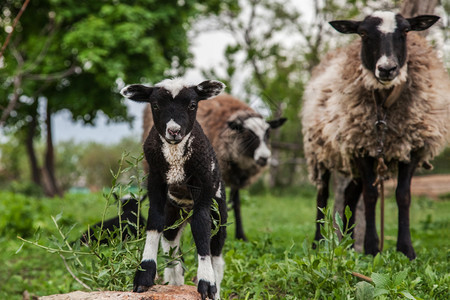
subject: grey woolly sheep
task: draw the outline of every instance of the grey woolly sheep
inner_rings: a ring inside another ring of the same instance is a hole
[[[449,77],[434,51],[421,36],[408,31],[426,30],[440,18],[431,15],[406,18],[391,12],[376,12],[361,21],[333,21],[329,23],[339,32],[359,34],[361,38],[346,47],[330,52],[313,71],[312,77],[305,91],[301,115],[303,128],[305,155],[311,180],[318,186],[317,208],[325,208],[327,200],[330,170],[336,170],[354,178],[345,190],[345,203],[354,212],[359,196],[363,194],[365,206],[366,229],[364,244],[365,253],[374,255],[380,252],[375,224],[375,208],[378,196],[378,189],[374,184],[381,173],[376,171],[378,161],[386,164],[385,177],[398,174],[396,197],[399,213],[399,225],[397,249],[411,259],[416,257],[411,241],[409,215],[411,178],[416,168],[430,166],[428,162],[443,149],[449,132],[450,86]],[[315,239],[320,240],[320,225],[317,223]],[[318,209],[317,219],[323,219],[323,214]],[[349,224],[354,223],[354,215]]]

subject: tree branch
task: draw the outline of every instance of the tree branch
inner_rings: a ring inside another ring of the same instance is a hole
[[[66,77],[75,73],[81,68],[77,66],[73,66],[68,69],[64,71],[54,73],[50,74],[24,74],[23,77],[32,80],[45,81],[49,81],[61,79]]]
[[[3,55],[3,53],[9,43],[10,40],[16,26],[21,16],[25,10],[30,0],[25,0],[18,14],[14,20],[13,23],[11,32],[8,35],[0,51],[0,59]]]

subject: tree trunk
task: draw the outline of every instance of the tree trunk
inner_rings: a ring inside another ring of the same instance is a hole
[[[47,99],[46,122],[46,150],[43,174],[45,179],[47,179],[48,183],[47,192],[49,197],[53,197],[57,195],[62,196],[62,193],[57,184],[55,175],[54,158],[54,150],[52,138],[51,113],[51,109]]]
[[[37,111],[34,113],[31,121],[28,125],[28,129],[26,135],[25,143],[26,149],[28,155],[30,166],[31,176],[31,180],[36,184],[40,186],[41,184],[41,176],[36,154],[33,143],[34,138],[36,134],[37,122]],[[37,108],[38,101],[36,99],[33,105]]]
[[[423,14],[433,14],[436,6],[437,6],[438,2],[438,0],[426,0],[428,1],[420,0],[407,0],[402,2],[400,12],[401,10],[401,15],[408,18]]]

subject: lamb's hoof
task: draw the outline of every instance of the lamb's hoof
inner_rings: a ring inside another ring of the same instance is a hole
[[[151,287],[147,286],[135,286],[133,290],[133,292],[142,293],[148,291],[148,289]]]
[[[140,265],[140,269],[137,270],[134,278],[133,287],[133,292],[135,292],[140,293],[145,292],[151,287],[154,285],[154,281],[156,274],[156,263],[152,260],[145,260],[147,261],[142,261]]]
[[[200,293],[202,300],[204,300],[208,298],[211,299],[216,299],[217,293],[217,288],[215,284],[204,280],[200,280],[198,284],[198,292]]]
[[[401,252],[409,258],[409,260],[413,260],[416,258],[416,254],[412,246],[413,245],[401,245],[397,244],[397,251]]]

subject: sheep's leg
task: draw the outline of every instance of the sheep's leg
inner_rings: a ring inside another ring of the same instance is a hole
[[[164,205],[167,192],[167,188],[164,182],[150,173],[148,179],[149,180],[148,189],[149,200],[150,204],[147,223],[147,233],[145,247],[143,252],[141,264],[135,275],[133,291],[136,292],[144,292],[154,285],[155,275],[156,277],[156,268],[157,256],[160,238],[164,227]]]
[[[345,189],[344,194],[344,212],[346,206],[349,206],[350,210],[352,214],[348,222],[344,214],[344,228],[348,228],[352,227],[355,223],[356,211],[356,207],[359,199],[362,192],[362,183],[360,178],[351,180]],[[350,231],[352,238],[354,237],[354,227]]]
[[[378,195],[378,191],[377,187],[373,185],[376,178],[374,167],[375,159],[371,157],[356,157],[355,161],[361,176],[362,184],[362,190],[365,207],[366,228],[364,240],[364,249],[366,254],[376,255],[379,251],[379,240],[376,229],[376,223],[375,216],[376,204]]]
[[[316,218],[316,224],[315,241],[318,241],[323,238],[323,237],[320,231],[321,225],[322,224],[317,221],[324,219],[324,215],[322,211],[327,206],[327,202],[329,195],[329,186],[330,174],[329,170],[325,170],[325,171],[321,176],[321,178],[317,195],[316,202],[317,213]],[[313,249],[317,248],[316,247],[316,243],[313,243]]]
[[[225,191],[223,190],[223,199],[216,199],[219,207],[220,219],[220,226],[217,232],[211,239],[211,243],[212,265],[213,269],[217,288],[217,294],[220,298],[220,287],[222,279],[223,279],[225,262],[222,256],[222,249],[224,245],[226,237],[226,227],[225,225],[227,221],[227,210],[225,198]],[[212,217],[219,221],[219,216],[214,212],[212,212]]]
[[[171,285],[175,285],[180,286],[184,284],[184,273],[180,258],[176,258],[179,251],[181,237],[185,224],[182,224],[176,228],[165,230],[163,234],[161,241],[162,248],[165,254],[173,259],[164,270],[164,281]],[[165,223],[167,227],[171,226],[180,218],[179,209],[174,207],[171,205],[166,205],[166,216]]]
[[[198,291],[201,295],[202,299],[206,299],[208,297],[211,299],[216,299],[217,291],[217,287],[215,281],[215,276],[212,264],[210,248],[211,238],[211,210],[210,206],[212,197],[203,197],[194,205],[191,223],[191,228],[198,255],[198,269],[197,273],[198,285]]]
[[[232,200],[235,219],[235,235],[236,239],[240,239],[246,241],[247,241],[243,228],[243,226],[241,214],[241,203],[240,198],[239,189],[231,188],[230,192],[231,200]]]
[[[410,215],[409,217],[411,198],[411,194],[410,190],[411,184],[411,180],[419,160],[417,156],[412,152],[410,163],[399,162],[398,167],[398,182],[396,192],[396,199],[398,207],[398,229],[397,250],[405,254],[410,260],[415,259],[416,255],[412,245],[410,230]]]

